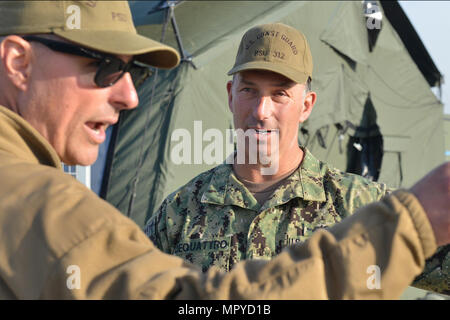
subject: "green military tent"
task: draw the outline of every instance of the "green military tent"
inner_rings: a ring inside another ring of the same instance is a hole
[[[129,1],[138,32],[179,49],[183,60],[177,68],[169,71],[159,70],[139,89],[140,105],[137,109],[122,113],[118,124],[114,127],[108,149],[102,183],[101,196],[142,226],[154,212],[166,196],[198,174],[217,164],[201,160],[201,152],[214,143],[213,135],[207,135],[208,129],[216,129],[225,134],[233,125],[227,102],[226,83],[229,79],[226,73],[232,67],[240,39],[246,30],[260,23],[281,22],[299,29],[306,35],[311,47],[314,63],[312,87],[318,94],[318,100],[310,118],[300,129],[299,142],[306,146],[318,157],[341,169],[366,175],[395,187],[409,186],[433,167],[444,161],[443,107],[430,88],[440,86],[442,77],[398,3],[394,2],[354,1],[337,2],[321,1],[308,2],[294,1]],[[183,153],[192,164],[176,164],[171,155],[180,143],[174,136],[175,132],[188,132],[191,140],[191,154]],[[217,151],[213,154],[221,163],[227,156],[225,146],[223,151]]]

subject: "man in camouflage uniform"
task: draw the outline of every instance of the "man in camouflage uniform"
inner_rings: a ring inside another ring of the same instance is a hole
[[[277,171],[269,176],[261,174],[264,163],[249,164],[248,159],[249,148],[246,144],[246,163],[223,164],[199,175],[165,199],[157,212],[149,221],[145,229],[148,236],[162,251],[176,255],[202,267],[203,272],[213,265],[228,271],[242,259],[271,259],[290,244],[305,241],[315,230],[333,225],[350,215],[359,207],[382,198],[388,191],[385,185],[371,181],[360,176],[342,172],[315,158],[306,148],[298,146],[298,126],[308,118],[316,100],[316,93],[309,89],[312,73],[312,59],[309,46],[303,34],[287,25],[278,23],[258,26],[247,31],[241,41],[235,64],[228,74],[234,77],[227,85],[230,109],[233,113],[235,129],[252,130],[260,147],[275,138],[279,139]],[[271,152],[276,153],[272,144]]]
[[[224,164],[199,175],[166,199],[147,225],[146,230],[151,239],[162,251],[180,256],[202,267],[205,272],[212,264],[228,271],[241,259],[269,259],[280,252],[287,245],[305,240],[317,229],[335,224],[364,204],[380,199],[386,192],[385,185],[374,183],[356,175],[339,172],[313,157],[307,149],[302,165],[279,186],[262,206],[254,196],[236,176],[231,165]]]

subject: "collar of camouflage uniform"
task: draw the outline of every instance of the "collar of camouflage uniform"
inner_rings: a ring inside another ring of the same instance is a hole
[[[213,175],[210,182],[202,196],[201,202],[206,203],[222,205],[233,205],[252,210],[258,211],[262,209],[280,205],[298,197],[308,201],[314,201],[321,202],[326,201],[325,191],[323,185],[323,177],[324,173],[321,171],[322,163],[312,155],[307,148],[303,147],[302,148],[306,154],[298,170],[288,178],[287,188],[282,186],[274,193],[281,196],[276,196],[269,200],[262,208],[241,182],[237,179],[232,170],[232,164],[223,164],[213,169]]]

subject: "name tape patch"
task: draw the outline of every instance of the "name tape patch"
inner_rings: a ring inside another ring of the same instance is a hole
[[[197,251],[225,251],[230,249],[231,236],[226,238],[220,238],[209,240],[192,240],[188,242],[184,242],[178,243],[175,247],[174,253],[196,252]]]

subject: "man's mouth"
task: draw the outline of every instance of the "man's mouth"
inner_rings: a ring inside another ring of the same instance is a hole
[[[249,128],[249,130],[254,130],[256,134],[261,136],[273,134],[278,134],[279,132],[279,130],[278,129],[274,129],[256,128]]]
[[[248,135],[253,137],[258,141],[262,142],[266,141],[270,141],[274,139],[277,139],[279,134],[279,130],[277,129],[259,128],[252,127],[248,128],[247,133]]]
[[[106,133],[105,132],[109,125],[108,123],[102,122],[88,122],[85,124],[90,134],[89,135],[93,141],[94,143],[99,144],[103,143],[106,137]]]
[[[258,129],[253,129],[257,132],[255,133],[262,134],[269,134],[273,132],[274,131],[276,130],[272,130]]]
[[[98,134],[103,130],[104,131],[106,131],[108,124],[101,122],[87,122],[86,125],[93,131]]]

